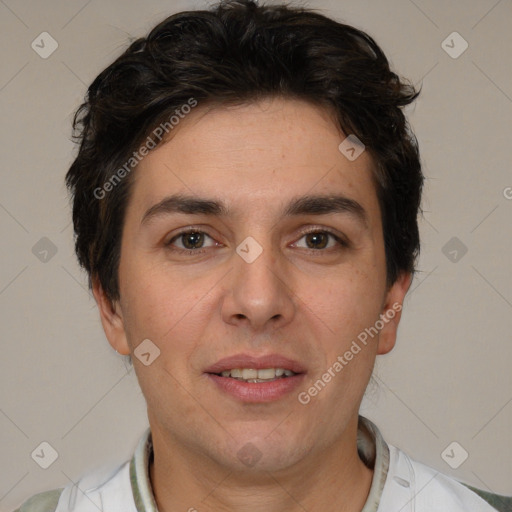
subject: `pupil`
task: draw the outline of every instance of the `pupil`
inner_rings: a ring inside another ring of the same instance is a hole
[[[188,248],[199,248],[197,247],[201,245],[203,235],[204,234],[195,232],[191,232],[186,234],[184,239],[185,241],[184,245]],[[191,241],[191,244],[189,244],[189,241]]]
[[[315,244],[319,243],[318,242],[320,238],[320,243],[322,238],[323,236],[323,241],[326,242],[327,240],[327,236],[323,233],[312,233],[307,235],[307,240],[313,240],[313,247],[311,247],[311,243],[310,245],[308,241],[308,246],[311,248],[320,248]],[[321,244],[320,244],[323,249],[326,245],[326,243]]]

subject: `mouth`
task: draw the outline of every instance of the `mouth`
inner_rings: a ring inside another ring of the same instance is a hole
[[[302,381],[306,373],[305,368],[298,362],[280,355],[254,356],[241,354],[222,359],[204,371],[221,393],[246,403],[261,403],[280,399],[291,393]]]

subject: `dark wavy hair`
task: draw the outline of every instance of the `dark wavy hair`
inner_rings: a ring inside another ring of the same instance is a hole
[[[280,5],[259,5],[250,0],[226,0],[207,10],[187,11],[172,15],[153,28],[147,36],[134,40],[128,48],[92,82],[83,103],[76,112],[73,123],[74,138],[79,144],[79,151],[66,176],[66,184],[72,196],[75,248],[79,263],[88,273],[90,286],[96,277],[111,302],[119,299],[118,272],[123,222],[135,170],[99,196],[98,192],[131,157],[156,127],[165,122],[193,97],[199,106],[207,104],[217,106],[255,102],[268,97],[280,97],[305,100],[320,107],[328,107],[344,133],[356,135],[365,145],[374,163],[374,180],[382,216],[388,284],[392,284],[401,272],[414,272],[419,248],[418,216],[423,182],[418,145],[401,108],[411,103],[419,94],[411,84],[399,78],[391,69],[384,53],[369,35],[351,26],[337,22],[311,9]]]

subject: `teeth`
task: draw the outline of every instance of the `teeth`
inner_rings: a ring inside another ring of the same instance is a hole
[[[270,368],[268,369],[261,369],[257,371],[257,378],[260,379],[272,379],[276,377],[276,373],[275,369]],[[247,370],[244,370],[244,374],[245,372]],[[245,379],[245,374],[244,377]]]
[[[254,369],[243,369],[242,372],[242,378],[245,380],[258,378],[258,370]]]
[[[250,382],[263,382],[276,379],[274,378],[288,377],[296,374],[293,371],[281,368],[253,369],[247,368],[235,368],[237,369],[226,370],[220,373],[224,377],[229,377]]]

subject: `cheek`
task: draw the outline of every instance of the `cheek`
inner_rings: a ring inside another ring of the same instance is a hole
[[[143,271],[130,274],[129,284],[121,291],[123,315],[126,335],[133,351],[143,339],[150,339],[160,348],[162,356],[167,357],[167,353],[177,354],[192,351],[195,342],[204,328],[204,324],[208,318],[207,310],[209,301],[206,293],[211,286],[208,282],[191,283],[173,274]]]
[[[306,288],[310,287],[310,292],[304,302],[308,306],[336,332],[346,334],[366,328],[369,322],[373,323],[378,317],[385,288],[383,279],[378,274],[376,266],[367,271],[355,266],[348,266],[336,276],[315,286],[312,282],[302,284]],[[311,288],[316,288],[316,293],[311,293]]]

